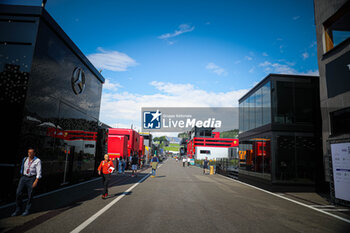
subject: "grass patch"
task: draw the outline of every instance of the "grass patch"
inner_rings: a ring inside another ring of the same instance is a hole
[[[180,145],[175,143],[169,143],[171,144],[167,147],[164,147],[165,150],[170,151],[179,151]]]

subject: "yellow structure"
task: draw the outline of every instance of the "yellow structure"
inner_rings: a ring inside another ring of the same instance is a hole
[[[214,166],[210,166],[210,175],[213,175],[214,173]]]

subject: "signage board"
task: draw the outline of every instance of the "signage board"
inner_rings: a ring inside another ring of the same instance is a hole
[[[335,195],[336,198],[348,201],[350,201],[350,142],[346,143],[337,143],[331,144],[331,151],[333,170],[334,185]]]

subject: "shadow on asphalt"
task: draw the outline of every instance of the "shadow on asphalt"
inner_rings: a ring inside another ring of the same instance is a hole
[[[1,209],[0,214],[0,221],[8,226],[0,225],[0,232],[25,232],[46,221],[70,209],[75,208],[81,205],[85,202],[101,196],[103,188],[102,178],[90,182],[63,190],[44,196],[34,198],[32,208],[29,215],[24,217],[22,216],[10,217],[15,209],[15,205],[11,205],[8,207]],[[139,182],[142,183],[147,179],[140,180],[145,177],[151,175],[147,173],[140,173],[146,170],[149,166],[145,166],[136,177],[131,177],[131,172],[127,172],[124,174],[116,174],[111,176],[109,186],[109,190],[113,187],[125,185],[131,185]],[[133,193],[131,192],[120,192],[112,194],[105,199],[112,199],[123,194],[130,195]],[[33,214],[38,214],[38,216],[33,218]],[[23,199],[26,199],[25,190]]]
[[[15,218],[19,218],[17,223],[20,223],[11,229],[7,229],[0,225],[0,232],[25,232],[46,221],[70,209],[75,208],[87,201],[95,199],[96,197],[100,197],[103,189],[102,179],[85,184],[51,194],[50,195],[34,199],[30,215],[26,216],[10,217],[10,216],[15,209],[15,205],[1,210],[0,215],[0,219],[5,219],[2,221],[7,221],[6,218],[16,222]],[[136,177],[131,177],[130,174],[122,175],[112,175],[109,185],[109,190],[113,187],[117,186],[134,184],[140,181],[144,177],[149,174],[145,173]],[[131,192],[120,192],[112,194],[103,200],[102,201],[115,198],[123,194],[130,195],[133,193]],[[31,214],[46,212],[31,220]],[[27,217],[28,221],[22,219]]]
[[[104,199],[116,198],[115,197],[125,194],[123,195],[128,195],[132,194],[132,191],[128,191],[130,192],[121,192],[114,194],[108,195],[107,198]]]
[[[313,185],[307,185],[285,184],[273,184],[273,186],[270,182],[261,180],[262,179],[256,179],[253,177],[249,177],[242,175],[237,176],[234,179],[248,184],[274,193],[289,193],[290,196],[292,196],[291,192],[292,193],[312,193],[312,192],[316,193],[328,202],[332,202],[329,194],[329,187],[319,186],[318,188],[315,184]],[[303,200],[308,202],[313,203],[312,201],[308,200]],[[224,176],[226,175],[224,174],[220,174]],[[298,197],[298,199],[303,199],[299,197]],[[314,204],[320,204],[315,202]]]
[[[102,179],[94,181],[90,183],[84,184],[64,190],[45,196],[34,199],[33,200],[32,208],[29,214],[33,214],[41,212],[48,212],[28,222],[36,222],[38,218],[45,221],[49,218],[53,217],[62,212],[68,209],[76,207],[87,201],[94,199],[97,197],[101,196],[103,188]],[[136,177],[132,177],[129,175],[120,176],[122,175],[112,176],[111,177],[109,185],[109,190],[113,187],[117,186],[134,184],[140,181],[147,174],[143,174]],[[15,209],[14,204],[12,206],[2,209],[0,213],[0,219],[7,218],[12,214]],[[121,192],[119,193],[113,194],[106,199],[117,197],[125,192]],[[22,216],[12,217],[15,218],[26,218]],[[130,191],[125,195],[130,195],[131,193]],[[27,197],[23,196],[23,200]],[[18,232],[22,232],[21,230]],[[0,230],[1,232],[1,225]]]

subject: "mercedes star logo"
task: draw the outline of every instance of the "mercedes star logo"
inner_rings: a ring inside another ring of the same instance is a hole
[[[76,67],[73,72],[71,80],[72,88],[75,94],[78,95],[82,93],[84,91],[85,87],[85,82],[86,82],[85,78],[85,74],[82,68],[78,67]]]

